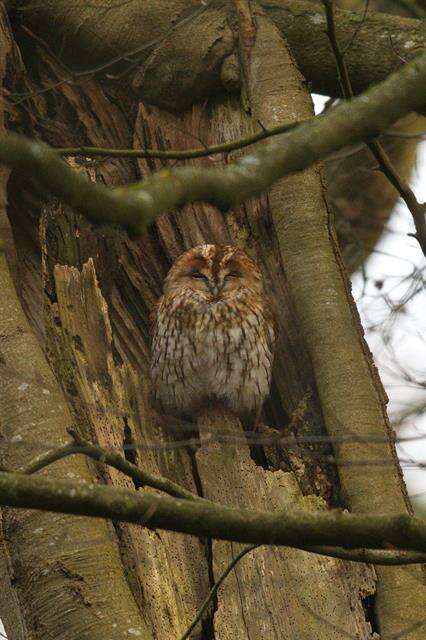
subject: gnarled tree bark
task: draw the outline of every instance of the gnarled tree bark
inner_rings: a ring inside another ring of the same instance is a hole
[[[280,333],[271,399],[265,410],[265,421],[286,435],[329,434],[387,434],[383,393],[363,341],[324,197],[320,171],[314,168],[278,183],[267,196],[248,202],[225,215],[202,202],[162,216],[148,234],[133,242],[119,229],[93,226],[59,202],[46,202],[16,175],[11,181],[9,210],[19,262],[17,277],[25,310],[62,386],[67,408],[32,336],[25,335],[35,363],[48,379],[60,410],[37,433],[23,417],[9,415],[15,434],[19,426],[25,439],[36,433],[41,443],[57,442],[72,419],[85,436],[128,453],[140,465],[229,504],[278,509],[297,502],[321,508],[345,504],[355,511],[399,512],[407,508],[391,445],[348,444],[338,448],[339,458],[385,457],[392,465],[369,469],[362,476],[351,467],[342,467],[339,479],[334,468],[322,463],[315,446],[300,446],[287,450],[277,446],[253,451],[203,442],[204,433],[226,427],[238,435],[242,427],[226,415],[212,413],[200,420],[201,447],[196,451],[168,447],[183,435],[150,409],[147,367],[149,354],[148,317],[168,267],[183,250],[202,242],[236,242],[258,259],[277,304]],[[93,51],[90,66],[122,52],[121,41],[134,47],[158,39],[145,66],[141,91],[146,100],[139,102],[124,83],[106,83],[95,76],[64,84],[64,69],[40,43],[30,71],[8,81],[11,91],[30,89],[31,96],[11,108],[11,127],[60,145],[192,147],[194,136],[212,144],[248,135],[259,120],[266,126],[312,115],[309,94],[280,33],[288,34],[290,3],[278,1],[246,15],[245,24],[229,23],[218,2],[191,16],[200,3],[175,2],[176,32],[161,3],[125,3],[118,13],[112,6],[101,15],[76,3],[60,2],[29,5],[25,18],[34,29],[46,15],[51,29],[62,15],[66,44],[79,42],[82,52]],[[330,637],[330,624],[337,639],[349,632],[366,636],[372,631],[363,614],[362,599],[373,595],[375,578],[370,568],[306,556],[304,552],[260,549],[223,585],[216,602],[192,637],[226,638],[251,632],[255,638],[267,624],[268,637]],[[96,598],[108,607],[105,620],[123,635],[129,616],[143,636],[172,640],[185,630],[214,580],[238,547],[229,543],[215,543],[123,524],[110,529],[97,521],[72,520],[73,533],[88,544],[95,529],[103,544],[90,550],[97,563],[112,562],[121,596],[114,602],[106,576],[98,577]],[[379,569],[377,614],[384,640],[422,617],[424,594],[419,570]],[[92,163],[76,157],[72,166],[109,185],[127,184],[170,162],[157,160],[103,160]],[[72,613],[90,638],[105,635],[103,623],[94,631],[81,587],[84,568],[70,569],[54,546],[39,548],[39,564],[58,552],[60,585],[72,583],[78,606]],[[206,105],[191,102],[220,87],[220,66],[240,36],[245,110],[236,96],[213,96]],[[95,473],[101,482],[130,488],[131,482],[116,471],[74,460],[52,467],[53,478],[71,472],[86,478]],[[35,640],[48,630],[55,638],[72,637],[72,627],[51,616],[31,630]],[[308,3],[296,0],[295,22],[304,20],[318,37],[322,27]],[[179,58],[171,69],[172,40],[185,47],[182,60],[187,62],[184,92],[179,93]],[[53,520],[41,514],[46,544],[55,540],[57,522],[70,526],[69,516]],[[25,529],[19,539],[10,526],[8,540],[15,556],[31,537]],[[142,12],[130,32],[120,28],[119,18],[135,10]],[[49,581],[38,573],[34,583],[42,599],[49,597]],[[48,403],[40,385],[34,384],[31,412],[36,412],[38,400]],[[307,599],[315,597],[315,581],[324,583],[315,613]],[[34,615],[41,615],[32,591],[25,592]],[[57,601],[65,608],[69,592],[61,586]],[[179,115],[162,109],[172,106],[192,105]],[[282,581],[272,579],[273,562],[279,562]],[[116,38],[110,51],[104,49],[113,26]],[[263,620],[253,615],[253,607],[265,607]],[[209,168],[215,160],[206,157],[195,164]],[[262,599],[254,588],[262,583],[268,591]],[[421,627],[406,636],[412,640],[422,637]],[[417,35],[416,20],[402,26]],[[25,367],[15,375],[27,385]],[[189,43],[188,32],[196,23],[198,31]],[[268,615],[266,605],[272,601],[276,609]],[[352,27],[357,18],[342,14]],[[20,612],[30,627],[35,619]],[[288,41],[297,53],[297,38]],[[55,91],[41,91],[54,84]]]

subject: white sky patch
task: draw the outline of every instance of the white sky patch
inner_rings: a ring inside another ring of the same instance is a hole
[[[364,266],[365,281],[362,272],[358,272],[352,277],[353,294],[358,306],[367,341],[372,352],[389,399],[388,409],[391,420],[414,404],[426,403],[426,290],[421,288],[421,276],[426,277],[424,257],[416,240],[406,234],[415,232],[411,215],[404,203],[400,200],[394,210],[385,232]],[[417,438],[412,441],[399,444],[398,450],[409,494],[419,503],[426,504],[426,414],[418,416],[411,416],[398,431],[398,436]],[[419,202],[426,202],[426,142],[418,146],[418,158],[417,165],[411,180],[411,185]],[[325,96],[313,95],[316,114],[321,112],[327,100]],[[396,305],[413,294],[412,298],[398,311],[390,314],[390,306]],[[419,280],[413,288],[413,273]],[[389,342],[383,341],[383,336],[389,334]]]
[[[406,234],[415,232],[412,217],[405,204],[399,201],[388,224],[389,232],[384,234],[376,247],[382,254],[372,253],[365,266],[367,281],[364,293],[361,299],[364,284],[362,274],[357,272],[353,279],[353,291],[366,332],[366,337],[373,354],[390,401],[388,407],[391,418],[406,410],[413,404],[426,403],[426,292],[420,280],[417,286],[413,288],[413,273],[425,277],[425,260],[416,240]],[[411,460],[418,465],[402,463],[405,478],[410,495],[416,495],[420,502],[422,492],[426,503],[426,468],[419,468],[420,463],[426,466],[426,414],[418,416],[412,416],[397,434],[403,437],[413,436],[420,439],[399,445],[398,450],[401,458]],[[417,167],[412,180],[412,187],[419,201],[426,201],[426,144],[421,144],[419,150]],[[399,311],[389,316],[389,305],[396,305],[410,295],[414,295]],[[383,340],[383,330],[389,330],[390,341],[387,345]],[[383,284],[380,292],[374,284],[375,281]]]

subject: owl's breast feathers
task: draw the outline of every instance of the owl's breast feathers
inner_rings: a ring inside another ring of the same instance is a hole
[[[212,399],[219,400],[239,415],[258,414],[265,398],[269,393],[276,329],[272,305],[266,296],[243,290],[217,300],[201,293],[189,290],[181,292],[174,292],[160,298],[152,314],[152,361],[151,368],[154,397],[159,407],[167,413],[179,415],[192,413]]]

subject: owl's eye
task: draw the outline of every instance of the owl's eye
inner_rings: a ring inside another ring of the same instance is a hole
[[[241,274],[239,272],[233,271],[231,272],[230,272],[224,277],[236,278],[241,277]]]
[[[199,272],[195,272],[191,274],[191,277],[197,279],[207,279],[207,276]]]

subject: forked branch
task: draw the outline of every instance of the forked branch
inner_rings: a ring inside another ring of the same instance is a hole
[[[399,193],[401,197],[404,201],[412,216],[416,232],[412,234],[417,240],[426,258],[426,203],[419,203],[407,182],[403,180],[396,170],[386,152],[378,140],[372,139],[366,144],[378,163],[380,169]],[[354,96],[351,82],[346,64],[338,42],[336,33],[333,9],[333,0],[323,0],[326,14],[327,24],[327,32],[336,60],[343,97],[347,100],[352,100]]]
[[[411,111],[422,109],[426,103],[424,88],[426,81],[426,54],[425,52],[364,94],[340,105],[326,113],[303,123],[281,136],[279,140],[272,139],[238,161],[223,168],[210,169],[187,167],[159,171],[141,183],[113,189],[89,182],[85,176],[69,167],[55,152],[45,145],[11,134],[0,139],[0,162],[25,174],[43,188],[84,214],[93,222],[121,224],[135,235],[144,232],[160,214],[193,201],[205,201],[226,210],[266,190],[276,181],[285,175],[302,169],[344,147],[376,136],[388,129],[390,125]]]

